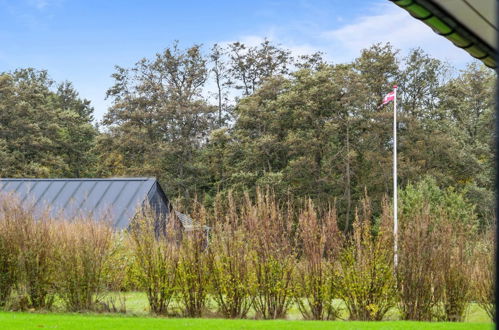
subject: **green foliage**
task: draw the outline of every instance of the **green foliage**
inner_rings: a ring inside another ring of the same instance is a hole
[[[426,211],[432,214],[434,221],[438,222],[440,217],[445,217],[458,224],[468,224],[478,229],[478,225],[473,204],[466,200],[464,194],[459,192],[452,188],[444,189],[440,189],[435,180],[430,177],[426,177],[415,184],[408,184],[400,193],[400,198],[401,202],[399,207],[402,217],[406,216],[410,216],[411,212],[422,210],[428,207]],[[406,221],[410,221],[408,218]]]
[[[225,318],[245,318],[252,305],[255,286],[254,272],[251,268],[252,252],[246,240],[249,237],[243,231],[234,229],[219,225],[210,244],[210,275],[213,298],[216,302],[220,311]]]
[[[340,308],[334,302],[339,290],[338,285],[337,263],[338,255],[341,249],[342,238],[337,227],[336,210],[331,210],[320,220],[313,204],[309,199],[306,208],[299,214],[298,231],[298,237],[303,254],[297,265],[294,280],[294,290],[295,300],[302,315],[305,319],[326,320],[337,319],[340,314]]]
[[[30,68],[17,70],[11,73],[0,73],[0,141],[0,175],[6,177],[79,177],[92,174],[94,158],[91,151],[93,147],[97,130],[92,124],[92,115],[93,109],[87,100],[81,100],[70,82],[65,82],[57,86],[55,92],[53,88],[54,82],[50,79],[46,71],[38,71]]]
[[[14,216],[19,211],[12,207],[11,200],[3,197],[0,201],[0,308],[3,308],[8,303],[12,291],[18,281],[19,271],[18,267],[19,249],[14,234],[17,229]]]
[[[99,146],[105,153],[108,148],[119,154],[128,175],[148,175],[155,176],[164,182],[168,182],[174,194],[182,194],[186,197],[202,184],[202,166],[194,161],[198,157],[203,139],[208,133],[215,108],[207,104],[201,95],[202,88],[207,78],[206,60],[202,54],[200,46],[196,45],[184,50],[176,43],[171,47],[167,48],[153,59],[143,59],[130,69],[118,67],[113,75],[116,83],[106,93],[114,102],[104,119],[104,124],[110,128],[108,138],[101,140],[104,144],[111,142],[111,146]],[[106,166],[111,175],[115,174],[111,166]]]
[[[176,291],[178,271],[178,248],[172,237],[157,237],[155,219],[150,209],[146,209],[139,213],[131,227],[130,231],[131,249],[137,266],[130,268],[137,273],[132,273],[138,282],[139,288],[146,291],[151,312],[160,315],[164,315],[169,313],[169,307],[175,295]],[[170,226],[173,226],[174,221],[169,221]]]
[[[320,53],[293,59],[289,51],[266,40],[255,48],[236,42],[224,47],[216,45],[207,57],[198,44],[182,50],[177,42],[152,58],[140,60],[130,68],[115,67],[114,85],[106,92],[112,103],[102,123],[106,129],[100,133],[93,124],[92,108],[67,81],[57,85],[46,72],[28,68],[0,74],[0,177],[64,177],[145,175],[158,177],[168,188],[169,196],[181,196],[187,205],[197,193],[209,209],[198,216],[211,225],[218,223],[223,215],[235,236],[215,236],[211,252],[193,237],[176,246],[177,237],[158,240],[147,223],[133,229],[116,248],[113,265],[99,266],[90,286],[76,296],[87,297],[100,290],[102,280],[107,286],[146,289],[153,313],[171,314],[170,303],[178,297],[186,315],[202,315],[211,291],[222,314],[231,317],[245,317],[251,303],[260,318],[283,318],[294,300],[305,318],[326,319],[337,316],[331,297],[342,295],[353,319],[380,319],[393,304],[389,230],[385,195],[391,194],[392,106],[379,108],[377,104],[395,82],[399,85],[399,169],[401,237],[400,263],[397,275],[401,313],[404,319],[462,319],[470,293],[470,268],[480,281],[480,302],[491,307],[489,273],[471,262],[474,246],[463,244],[486,232],[494,218],[493,97],[495,74],[473,63],[456,74],[447,65],[416,48],[403,59],[390,44],[376,44],[362,51],[352,63],[332,65],[323,60]],[[32,226],[32,215],[19,211],[19,230],[12,232],[7,221],[0,228],[0,305],[14,292],[19,296],[20,307],[50,308],[56,285],[57,272],[51,256],[68,259],[65,265],[88,275],[92,272],[83,264],[93,263],[75,252],[71,259],[49,243],[57,236],[46,221]],[[331,198],[335,198],[335,222],[342,230],[345,249],[333,249],[323,237]],[[366,190],[374,203],[360,216],[353,211],[364,199]],[[311,197],[318,212],[300,210],[301,206],[292,201]],[[301,237],[305,218],[321,235]],[[207,92],[209,79],[216,79],[215,105]],[[272,188],[273,197],[263,196],[258,187]],[[225,217],[220,199],[233,210]],[[77,271],[62,281],[71,282]],[[130,245],[131,254],[123,251]]]
[[[477,302],[481,307],[489,316],[492,320],[496,321],[495,298],[495,287],[496,287],[494,275],[495,267],[495,254],[494,250],[495,242],[495,234],[493,229],[488,231],[486,235],[480,240],[475,249],[475,255],[476,261],[473,276],[473,287],[475,291],[475,298]]]
[[[280,200],[285,200],[289,195],[312,198],[318,207],[326,207],[334,195],[341,229],[350,231],[355,207],[361,201],[365,187],[374,201],[373,212],[378,217],[383,196],[390,193],[392,143],[391,138],[392,106],[378,107],[380,101],[394,83],[399,84],[399,183],[402,188],[428,174],[441,187],[453,187],[473,204],[482,230],[491,224],[493,217],[493,91],[496,77],[491,71],[474,63],[459,72],[453,72],[449,66],[416,48],[403,58],[390,44],[376,44],[362,50],[357,58],[350,63],[333,65],[326,62],[319,53],[293,58],[288,50],[266,40],[253,48],[236,41],[228,46],[215,45],[206,56],[199,44],[182,49],[177,42],[151,58],[144,58],[129,68],[116,67],[113,85],[106,92],[112,103],[102,123],[104,129],[100,133],[93,124],[93,109],[87,100],[81,99],[70,82],[54,83],[46,72],[28,68],[0,74],[0,176],[12,177],[155,176],[169,188],[168,194],[189,199],[194,195],[214,197],[220,191],[255,192],[255,186],[271,186]],[[214,84],[216,93],[208,90]]]
[[[91,220],[81,219],[73,223],[61,222],[57,227],[59,239],[59,250],[56,259],[58,272],[56,282],[58,296],[64,303],[67,311],[81,311],[96,310],[97,304],[102,300],[101,296],[106,289],[105,284],[106,276],[105,269],[111,257],[114,237],[111,226]],[[118,274],[113,272],[112,276]]]
[[[183,310],[183,314],[188,317],[201,317],[207,303],[207,297],[209,290],[210,279],[209,270],[209,256],[206,250],[206,239],[202,233],[194,232],[183,239],[178,269],[178,289],[179,297]]]
[[[348,242],[340,257],[339,277],[338,281],[339,297],[344,300],[351,320],[382,320],[384,315],[396,304],[396,284],[393,265],[393,255],[391,235],[389,228],[389,216],[385,213],[389,210],[385,206],[380,229],[377,233],[373,232],[371,209],[369,201],[365,199],[361,215],[356,214],[356,219],[353,225],[353,237]]]

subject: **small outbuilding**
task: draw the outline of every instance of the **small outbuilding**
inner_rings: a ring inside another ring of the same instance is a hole
[[[177,222],[178,220],[181,228],[188,231],[199,228],[190,217],[175,210],[156,178],[107,178],[97,179],[93,178],[73,179],[20,179],[0,178],[0,196],[13,195],[36,212],[49,211],[52,216],[67,219],[78,217],[88,217],[98,220],[104,219],[110,222],[114,228],[118,230],[127,229],[134,218],[144,207],[150,207],[156,215],[157,228],[165,228],[166,221],[173,211]]]

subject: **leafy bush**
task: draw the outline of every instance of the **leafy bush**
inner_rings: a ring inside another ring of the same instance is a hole
[[[473,275],[474,280],[475,298],[477,302],[487,313],[492,320],[496,321],[495,306],[495,290],[494,271],[495,267],[494,263],[495,257],[494,249],[495,237],[495,231],[491,228],[478,243],[475,252],[475,265]]]
[[[19,206],[18,213],[14,218],[16,230],[13,234],[18,245],[19,253],[19,270],[18,293],[21,296],[25,296],[27,301],[26,307],[37,309],[42,309],[51,308],[55,298],[56,256],[59,252],[58,240],[56,228],[54,221],[49,217],[47,213],[42,213],[39,217],[35,218],[35,211],[27,207]]]
[[[157,314],[168,314],[170,304],[176,291],[176,286],[179,249],[175,241],[169,236],[157,236],[156,231],[156,221],[151,209],[146,208],[136,216],[130,230],[131,249],[136,263],[136,267],[138,271],[136,275],[140,288],[146,291],[151,312]],[[171,229],[175,222],[170,219],[168,225]],[[168,230],[167,234],[174,231]]]
[[[301,260],[297,265],[295,279],[295,301],[304,319],[327,320],[336,319],[339,315],[340,309],[333,304],[333,300],[337,295],[338,291],[335,266],[337,256],[341,247],[341,237],[337,225],[336,211],[333,209],[322,218],[324,219],[318,219],[317,214],[311,200],[309,200],[306,207],[299,216],[298,231],[299,240],[302,251]]]
[[[178,285],[179,299],[183,309],[183,314],[188,317],[201,317],[207,302],[208,289],[210,280],[209,265],[208,267],[209,259],[208,253],[206,250],[206,239],[203,233],[195,232],[183,238],[178,269]]]
[[[76,221],[70,223],[64,221],[57,225],[59,240],[59,250],[57,261],[58,272],[57,281],[57,293],[62,300],[69,311],[78,311],[95,310],[101,299],[99,295],[105,290],[106,275],[104,271],[111,254],[111,249],[113,245],[113,230],[110,225],[104,222],[97,222],[91,219],[76,219]]]
[[[213,297],[217,304],[220,312],[225,318],[245,318],[252,305],[254,290],[254,274],[250,264],[252,257],[251,247],[247,243],[247,236],[243,230],[236,229],[229,225],[218,225],[213,232],[213,238],[210,244],[210,274]]]
[[[256,203],[252,203],[247,196],[242,216],[243,230],[252,234],[248,242],[253,250],[252,268],[255,273],[255,296],[253,305],[258,317],[269,319],[284,318],[292,302],[293,290],[292,282],[296,261],[295,251],[292,242],[292,222],[287,212],[283,211],[272,194],[268,192],[264,193],[257,191]]]
[[[424,207],[413,211],[410,218],[401,217],[399,235],[399,261],[397,270],[397,274],[399,289],[399,308],[401,313],[402,319],[409,320],[430,321],[435,317],[436,309],[441,297],[441,290],[436,285],[438,281],[440,262],[436,256],[440,249],[441,239],[436,228],[428,207]]]
[[[15,233],[17,229],[16,222],[16,217],[23,214],[22,210],[19,209],[16,201],[10,196],[0,196],[0,308],[4,307],[7,303],[13,289],[17,282],[18,276],[18,262],[19,254],[18,243],[15,239]]]
[[[428,321],[438,319],[453,321],[462,319],[467,305],[470,299],[471,245],[477,226],[476,218],[473,212],[473,207],[467,203],[462,195],[452,190],[441,190],[432,179],[424,179],[416,185],[409,185],[401,192],[399,244],[399,262],[397,273],[400,300],[399,305],[403,319],[412,320]]]
[[[383,204],[383,213],[378,228],[373,227],[370,203],[366,197],[362,203],[361,215],[356,211],[355,220],[353,226],[353,236],[347,240],[346,245],[340,256],[340,262],[338,284],[339,297],[343,299],[348,310],[351,320],[382,320],[384,315],[396,304],[396,286],[393,266],[392,233],[389,228],[390,220],[389,209],[386,203]]]

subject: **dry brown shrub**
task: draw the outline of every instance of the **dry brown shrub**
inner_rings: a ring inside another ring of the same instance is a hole
[[[435,318],[437,307],[441,299],[442,289],[437,285],[440,275],[441,261],[438,256],[441,250],[442,238],[439,233],[435,217],[430,212],[430,208],[427,204],[420,208],[412,210],[411,215],[402,215],[400,219],[399,242],[399,261],[397,272],[400,299],[399,303],[402,319],[409,320],[429,321]]]
[[[329,320],[337,318],[340,311],[338,306],[334,305],[333,300],[337,295],[338,287],[336,276],[335,264],[340,251],[342,238],[337,226],[336,210],[332,209],[319,220],[317,213],[311,200],[308,200],[305,208],[299,216],[298,229],[298,238],[302,251],[300,261],[297,266],[295,278],[295,300],[302,315],[305,319],[325,320]]]
[[[102,295],[106,289],[106,263],[110,260],[113,244],[113,228],[105,221],[99,222],[92,219],[78,218],[71,222],[63,221],[54,226],[58,230],[59,252],[57,256],[57,267],[58,271],[57,282],[57,291],[68,311],[82,311],[97,310],[103,301]]]
[[[16,285],[19,274],[18,264],[19,256],[19,247],[14,235],[17,230],[16,221],[16,214],[18,215],[23,212],[14,206],[18,204],[18,203],[13,196],[0,195],[0,308],[3,308],[7,304],[12,291]]]
[[[440,251],[436,257],[439,264],[440,276],[438,284],[442,292],[442,308],[444,320],[454,322],[463,321],[472,296],[473,251],[476,239],[475,232],[471,225],[459,222],[443,213],[439,225],[439,235],[442,243]]]
[[[400,302],[399,306],[403,319],[426,321],[436,320],[455,321],[462,321],[472,298],[472,276],[474,260],[474,249],[477,239],[473,221],[449,216],[449,212],[456,212],[442,206],[431,206],[428,200],[413,205],[401,215],[399,240],[400,252],[399,264],[397,270]]]
[[[288,210],[279,205],[274,195],[268,191],[264,192],[257,190],[256,201],[252,202],[247,195],[241,218],[243,228],[250,236],[248,242],[254,251],[252,263],[252,268],[255,273],[255,296],[253,305],[258,317],[269,319],[284,318],[292,302],[293,291],[292,280],[296,262],[296,257],[294,249],[294,240],[292,227],[293,221]]]
[[[10,214],[11,220],[15,223],[16,229],[12,234],[14,240],[18,243],[19,254],[18,265],[19,269],[18,288],[17,286],[18,297],[17,301],[26,301],[26,307],[37,309],[44,309],[51,308],[54,301],[55,293],[55,284],[57,272],[56,261],[55,255],[58,253],[58,244],[57,233],[54,220],[49,217],[48,212],[39,213],[39,216],[35,218],[35,209],[26,204],[16,203],[11,206],[13,209]]]
[[[485,234],[481,240],[479,240],[475,251],[475,262],[473,275],[474,281],[475,298],[477,302],[487,313],[491,319],[495,321],[495,299],[494,266],[495,255],[494,251],[495,241],[495,228],[491,228]]]

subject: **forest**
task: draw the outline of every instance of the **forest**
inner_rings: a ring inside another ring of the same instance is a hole
[[[392,105],[378,106],[394,84],[398,85],[399,146],[399,185],[400,189],[422,185],[442,196],[460,196],[456,199],[468,206],[480,229],[490,225],[493,218],[493,118],[495,75],[493,71],[475,62],[460,70],[415,48],[405,57],[389,44],[375,44],[364,50],[350,63],[329,63],[321,53],[296,56],[289,50],[267,40],[255,47],[238,42],[221,45],[184,47],[176,41],[158,54],[146,54],[131,67],[116,66],[112,75],[114,83],[105,93],[111,105],[100,122],[95,119],[91,102],[81,97],[71,81],[55,82],[44,68],[20,68],[14,71],[0,73],[0,177],[69,177],[153,176],[158,178],[169,196],[181,203],[195,199],[208,208],[213,207],[218,196],[255,196],[257,187],[268,189],[280,201],[309,198],[319,207],[325,209],[334,204],[342,231],[351,229],[356,209],[367,194],[371,198],[374,215],[381,215],[382,201],[392,195]]]

